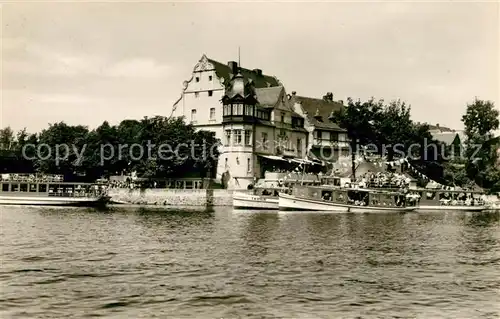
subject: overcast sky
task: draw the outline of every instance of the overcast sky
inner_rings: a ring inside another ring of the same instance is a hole
[[[194,66],[203,54],[222,63],[238,59],[238,46],[241,47],[242,67],[262,69],[264,73],[278,76],[288,92],[295,91],[300,95],[320,98],[330,90],[336,99],[377,97],[387,100],[399,98],[412,105],[413,120],[437,123],[461,129],[460,119],[467,103],[476,97],[494,101],[498,109],[499,95],[499,2],[468,3],[390,2],[373,3],[238,3],[85,3],[3,4],[2,9],[2,99],[0,124],[17,130],[27,126],[29,132],[35,132],[54,122],[64,121],[70,124],[83,124],[94,128],[105,120],[116,123],[123,119],[167,114],[167,108],[179,97],[183,81],[188,79]]]

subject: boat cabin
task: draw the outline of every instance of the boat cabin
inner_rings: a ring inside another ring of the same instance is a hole
[[[293,188],[293,193],[296,197],[314,200],[327,201],[334,202],[338,204],[362,206],[383,207],[412,207],[418,205],[418,199],[402,192],[378,191],[378,190],[358,188],[336,188],[321,186],[303,187],[297,186]]]
[[[19,196],[50,196],[73,197],[86,197],[103,195],[105,192],[105,187],[102,185],[87,183],[78,183],[62,182],[62,176],[58,175],[26,174],[2,174],[0,181],[0,195]]]
[[[291,193],[291,188],[287,187],[280,187],[268,188],[262,187],[258,187],[253,189],[253,195],[261,196],[278,197],[280,192],[283,192],[288,194]]]
[[[481,198],[484,193],[479,191],[453,190],[442,190],[426,189],[424,190],[419,190],[420,200],[420,204],[426,206],[484,206],[485,204],[484,200]]]

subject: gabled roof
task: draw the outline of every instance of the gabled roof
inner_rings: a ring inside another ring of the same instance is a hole
[[[294,102],[300,103],[304,112],[307,112],[306,116],[309,122],[315,127],[321,129],[331,130],[344,131],[344,129],[340,128],[337,124],[328,119],[333,110],[333,112],[341,110],[344,106],[342,104],[334,101],[327,101],[323,99],[319,99],[300,96],[293,96],[292,98]],[[321,117],[314,118],[317,113]]]
[[[453,132],[454,130],[450,128],[442,126],[438,125],[440,124],[434,125],[428,124],[430,132],[431,131],[440,131],[441,133],[448,132]]]
[[[455,132],[443,132],[439,133],[433,133],[432,135],[433,139],[443,143],[448,146],[453,145],[451,144],[456,143],[455,140],[458,139],[458,143],[460,144],[461,143],[459,134]]]
[[[257,88],[255,91],[259,104],[264,107],[274,107],[279,101],[283,88],[282,86],[274,86],[276,87],[262,88]]]
[[[251,70],[239,67],[239,70],[245,79],[252,79],[256,88],[263,88],[277,86],[281,85],[276,77],[263,74],[259,75],[255,72]],[[208,61],[214,65],[215,71],[219,77],[224,78],[224,83],[228,83],[231,78],[232,72],[231,68],[226,64],[221,63],[215,60],[208,58]]]

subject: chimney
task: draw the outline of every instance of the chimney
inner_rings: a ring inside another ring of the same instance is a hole
[[[252,71],[258,75],[258,76],[262,76],[262,70],[260,69],[255,69]]]
[[[333,102],[333,93],[331,92],[327,92],[326,95],[323,96],[323,100],[331,102]]]
[[[235,76],[238,72],[238,63],[234,61],[230,61],[229,60],[228,65],[231,70],[232,74],[235,74]]]

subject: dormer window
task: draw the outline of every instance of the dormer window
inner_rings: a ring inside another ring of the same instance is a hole
[[[210,74],[209,79],[209,81],[212,81],[212,76]]]
[[[199,76],[198,78],[197,76],[195,79],[196,82],[199,82],[200,80]]]

